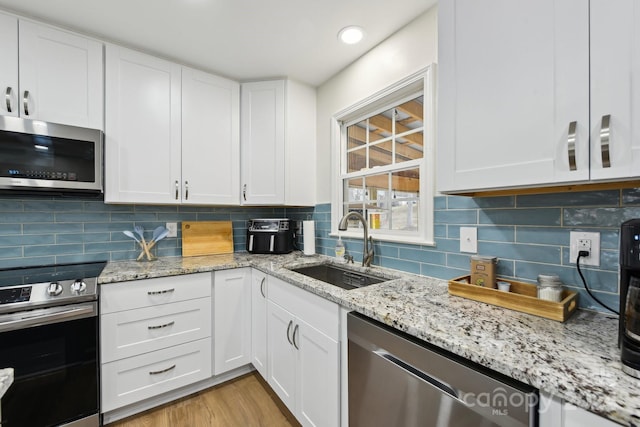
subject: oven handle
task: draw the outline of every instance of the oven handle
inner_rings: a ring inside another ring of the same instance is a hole
[[[16,330],[48,324],[95,316],[97,315],[97,308],[95,303],[88,303],[69,306],[57,307],[43,309],[39,309],[0,316],[0,332]]]

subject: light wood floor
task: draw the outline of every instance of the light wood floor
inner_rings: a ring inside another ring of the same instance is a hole
[[[299,425],[273,392],[257,373],[253,372],[239,378],[177,401],[107,425],[111,427],[198,427],[202,426],[225,427],[286,427]]]

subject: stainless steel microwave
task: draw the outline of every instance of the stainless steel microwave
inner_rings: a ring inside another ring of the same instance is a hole
[[[0,116],[0,189],[74,191],[103,192],[103,132],[98,130],[5,116]]]

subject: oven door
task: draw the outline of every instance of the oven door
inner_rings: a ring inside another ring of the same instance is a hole
[[[14,367],[14,382],[1,401],[1,427],[23,427],[57,426],[62,424],[83,425],[99,425],[98,336],[97,303],[93,302],[0,315],[0,367]]]

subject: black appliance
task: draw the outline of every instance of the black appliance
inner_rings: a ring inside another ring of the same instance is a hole
[[[97,289],[97,278],[106,263],[54,265],[0,270],[0,359],[0,367],[14,368],[14,381],[2,399],[0,426],[5,427],[39,427],[60,426],[92,427],[100,425],[99,394],[99,357]]]
[[[54,190],[59,192],[78,191],[95,193],[99,194],[103,192],[103,134],[100,130],[77,127],[6,116],[0,116],[0,190]]]
[[[640,379],[640,218],[624,222],[621,226],[620,239],[620,293],[619,342],[621,349],[622,370],[630,375]]]
[[[265,254],[284,254],[289,253],[293,250],[294,238],[294,232],[289,219],[252,219],[248,221],[246,244],[246,249],[248,253]]]

